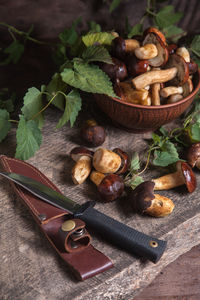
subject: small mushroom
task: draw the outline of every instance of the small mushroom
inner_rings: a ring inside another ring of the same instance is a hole
[[[154,190],[166,190],[183,185],[185,184],[189,192],[192,193],[196,188],[196,178],[191,168],[187,163],[182,161],[177,161],[176,166],[177,171],[152,180],[155,184]]]
[[[180,94],[174,94],[170,96],[167,101],[167,104],[170,104],[175,103],[183,99],[183,96]]]
[[[166,69],[174,67],[176,67],[177,71],[176,76],[175,76],[170,80],[169,85],[176,86],[181,86],[188,80],[189,76],[189,70],[188,65],[182,56],[181,56],[177,54],[172,54],[171,56],[170,54],[168,61],[165,66]]]
[[[130,194],[129,197],[130,203],[131,203],[134,210],[142,214],[144,213],[155,217],[164,217],[172,213],[172,212],[174,208],[174,204],[172,200],[168,198],[158,194],[154,194],[154,189],[155,183],[151,181],[146,181],[137,186]]]
[[[90,173],[92,168],[92,160],[93,152],[83,147],[76,147],[72,149],[70,153],[70,157],[76,162],[71,172],[73,182],[76,184],[80,184],[84,182],[86,180]]]
[[[172,79],[176,76],[177,70],[176,66],[171,68],[163,70],[155,70],[147,72],[136,77],[132,79],[132,83],[135,88],[139,90],[143,89],[145,86],[150,85],[156,83],[161,83],[166,82]]]
[[[153,58],[157,56],[158,55],[158,51],[156,45],[152,44],[145,44],[144,46],[136,48],[134,52],[136,57],[141,60],[145,60],[146,59],[148,60]]]
[[[134,52],[135,49],[141,46],[138,40],[134,39],[126,39],[126,40],[121,37],[116,37],[112,42],[112,47],[111,51],[113,56],[123,60],[128,52]]]
[[[177,45],[175,44],[169,44],[167,48],[169,53],[169,55],[174,54],[177,48]]]
[[[114,200],[119,197],[120,197],[123,192],[124,188],[124,182],[122,178],[119,175],[115,174],[111,174],[105,175],[101,173],[93,170],[90,176],[91,181],[96,184],[98,191],[101,197],[104,201],[109,202]]]
[[[96,170],[102,173],[115,173],[120,169],[122,161],[121,157],[116,153],[110,150],[108,150],[104,148],[100,148],[96,150],[93,157],[93,165]]]
[[[116,80],[118,78],[120,80],[124,80],[127,76],[127,70],[126,66],[123,62],[116,58],[112,58],[112,60],[113,64],[103,63],[100,64],[100,68],[112,79],[110,80]]]
[[[190,61],[190,54],[186,47],[179,47],[178,49],[177,47],[176,54],[177,54],[183,57],[186,62],[189,63]]]
[[[187,160],[191,167],[194,168],[196,166],[199,170],[200,168],[200,142],[194,144],[188,149],[187,154]]]
[[[91,147],[96,147],[102,145],[104,142],[106,137],[106,133],[104,128],[101,126],[99,126],[95,120],[91,119],[86,121],[81,131],[81,136],[86,143]]]
[[[129,76],[135,77],[136,76],[146,72],[149,71],[149,64],[147,60],[140,60],[132,53],[127,55],[126,60],[127,63],[126,64]]]
[[[157,67],[165,65],[168,59],[169,55],[165,38],[163,34],[157,29],[153,27],[151,27],[145,31],[144,34],[143,46],[145,46],[147,44],[153,44],[156,46],[158,53],[154,58],[149,59],[149,64],[154,67]]]
[[[183,84],[183,86],[176,87],[174,86],[169,86],[162,89],[161,88],[160,95],[165,98],[166,98],[174,94],[182,94],[184,98],[185,97],[187,96],[192,92],[193,88],[193,84],[191,79],[189,78],[186,83]]]

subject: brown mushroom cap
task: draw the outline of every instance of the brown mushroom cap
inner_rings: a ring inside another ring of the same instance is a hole
[[[190,75],[196,73],[198,70],[198,66],[196,62],[195,64],[195,62],[191,60],[191,61],[186,64],[188,64],[189,72]]]
[[[118,78],[120,80],[124,80],[127,76],[127,70],[126,66],[123,62],[116,58],[112,57],[112,60],[113,64],[103,63],[100,64],[100,68],[112,79],[110,80],[114,80]]]
[[[198,168],[199,166],[200,168],[200,142],[198,143],[196,143],[191,146],[188,150],[187,155],[187,160],[189,164],[192,168],[195,167],[196,164]]]
[[[120,196],[121,196],[122,193],[124,189],[124,182],[122,178],[116,174],[110,174],[106,176],[105,176],[97,188],[100,194],[102,199],[107,202],[109,202],[114,200]]]
[[[163,34],[157,29],[153,27],[151,27],[145,31],[144,36],[143,45],[150,44],[155,44],[157,48],[158,52],[158,55],[154,58],[148,60],[150,65],[154,67],[157,67],[165,65],[168,59],[169,55],[167,47],[165,38]]]
[[[106,137],[106,133],[105,129],[101,126],[98,125],[95,120],[91,119],[89,120],[87,120],[83,126],[82,130],[81,131],[81,135],[82,139],[86,142],[88,146],[92,147],[96,147],[102,145],[104,142]]]
[[[88,149],[84,147],[76,147],[72,149],[70,153],[70,157],[75,161],[77,161],[83,156],[87,156],[92,158],[92,157],[94,153],[95,152],[91,151]]]
[[[125,152],[119,148],[115,148],[114,150],[113,148],[113,152],[117,153],[121,158],[121,165],[119,169],[116,173],[117,174],[122,174],[126,172],[128,170],[130,163],[129,155]]]
[[[167,83],[170,85],[180,86],[184,84],[188,79],[189,77],[189,70],[188,65],[185,61],[184,58],[177,54],[173,54],[171,55],[170,55],[168,60],[165,66],[166,69],[173,67],[176,67],[177,69],[177,73],[175,77]]]
[[[125,41],[122,37],[119,36],[112,40],[112,44],[111,47],[112,47],[111,51],[113,56],[119,59],[122,59],[123,60],[125,56],[126,52],[126,48]]]
[[[178,161],[176,164],[177,171],[181,172],[180,173],[180,176],[183,176],[186,186],[189,192],[192,193],[196,188],[197,183],[196,182],[196,177],[188,163],[182,161]]]

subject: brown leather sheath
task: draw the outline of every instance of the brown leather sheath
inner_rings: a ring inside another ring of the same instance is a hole
[[[54,248],[67,264],[75,275],[80,280],[84,280],[111,268],[113,264],[109,258],[92,246],[90,242],[91,238],[90,235],[85,228],[85,223],[81,220],[77,219],[73,219],[71,215],[67,212],[43,201],[19,186],[10,181],[15,190],[28,208],[44,234]],[[17,173],[22,175],[30,177],[42,183],[59,192],[59,190],[49,179],[36,168],[26,162],[13,158],[8,157],[4,155],[0,155],[0,161],[5,171]]]

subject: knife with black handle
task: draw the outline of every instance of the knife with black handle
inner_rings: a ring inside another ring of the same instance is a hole
[[[19,174],[13,173],[0,172],[0,174],[24,188],[42,200],[47,202],[55,206],[65,210],[70,213],[76,218],[78,218],[84,221],[88,227],[90,227],[104,238],[117,246],[128,251],[128,252],[147,259],[155,263],[160,259],[166,247],[166,241],[160,240],[145,234],[134,229],[102,213],[94,208],[95,202],[93,201],[89,201],[82,205],[77,203],[60,193],[59,193],[38,181],[28,177]]]

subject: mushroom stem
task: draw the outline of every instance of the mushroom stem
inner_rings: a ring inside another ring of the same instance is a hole
[[[166,88],[161,89],[160,94],[162,97],[166,98],[174,94],[182,94],[183,92],[183,87],[167,86],[169,87],[164,87]]]
[[[156,45],[152,44],[146,44],[142,47],[136,48],[135,50],[135,54],[137,58],[142,60],[147,59],[151,59],[157,56],[158,55],[158,51]]]
[[[92,168],[91,157],[87,156],[83,156],[79,158],[76,163],[72,169],[72,179],[75,184],[80,184],[84,182],[89,175],[91,171]]]
[[[151,206],[146,209],[145,213],[146,213],[152,216],[157,217],[164,217],[172,213],[173,210],[175,205],[171,199],[158,194],[154,194],[155,198],[152,201]]]
[[[179,47],[178,49],[177,47],[176,54],[177,54],[183,57],[186,62],[189,63],[190,61],[190,54],[188,50],[184,47]]]
[[[176,171],[176,172],[168,174],[152,180],[155,183],[154,190],[166,190],[179,186],[183,185],[185,182],[183,177],[181,176],[180,175],[179,171]]]
[[[117,154],[115,152],[102,148],[100,148],[96,150],[93,157],[93,165],[96,170],[102,173],[113,173],[117,172],[121,165],[121,157]]]
[[[183,100],[183,96],[180,94],[174,94],[172,95],[171,95],[167,101],[167,105],[168,104],[174,103],[181,100],[182,98]]]
[[[150,85],[156,83],[161,83],[166,82],[172,79],[176,76],[177,72],[177,68],[175,67],[170,68],[165,70],[156,70],[147,72],[136,77],[132,79],[132,82],[135,88],[139,90],[144,88],[145,86]]]
[[[92,171],[90,175],[90,179],[96,186],[100,186],[99,185],[105,177],[105,174],[102,173],[97,171]]]
[[[126,39],[125,42],[125,51],[128,52],[134,52],[135,49],[140,47],[140,45],[139,41],[138,41],[135,39]]]
[[[151,97],[152,105],[160,105],[160,93],[159,95],[160,89],[160,83],[155,83],[151,85]]]

